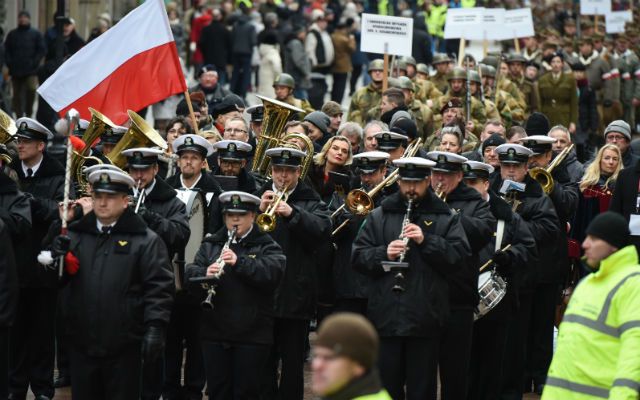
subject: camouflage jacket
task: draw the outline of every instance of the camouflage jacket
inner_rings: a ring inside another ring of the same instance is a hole
[[[352,96],[349,108],[347,120],[353,122],[363,125],[366,121],[368,111],[380,104],[381,98],[381,89],[376,89],[371,82],[368,86],[361,88]]]

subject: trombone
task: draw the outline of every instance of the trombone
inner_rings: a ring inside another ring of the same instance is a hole
[[[281,191],[277,193],[276,197],[268,207],[266,211],[258,216],[256,219],[256,223],[262,232],[272,232],[276,226],[276,222],[275,211],[281,202],[286,202],[288,198],[288,191],[290,184],[287,184]]]
[[[562,151],[556,157],[546,168],[538,167],[531,169],[529,172],[530,177],[537,181],[542,187],[543,191],[547,194],[552,193],[554,186],[554,180],[551,174],[554,169],[565,159],[573,148],[575,144],[571,144]]]
[[[331,218],[334,219],[346,208],[353,214],[360,216],[366,216],[375,208],[374,198],[380,191],[396,182],[399,177],[399,170],[397,169],[392,172],[381,182],[368,192],[362,189],[353,189],[348,193],[344,204],[342,205],[332,213]],[[402,158],[413,157],[422,145],[423,139],[419,138],[406,148]],[[332,232],[333,237],[347,225],[350,219],[347,219]]]

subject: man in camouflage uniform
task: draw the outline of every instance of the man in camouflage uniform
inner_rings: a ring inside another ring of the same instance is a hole
[[[483,93],[482,87],[482,83],[480,75],[476,70],[471,70],[469,73],[469,80],[470,82],[469,87],[472,96],[480,100],[484,106],[487,120],[501,120],[505,125],[511,123],[511,112],[507,104],[505,104],[503,109],[499,109],[496,104]]]
[[[304,100],[298,99],[293,96],[293,92],[295,88],[295,80],[290,74],[282,73],[276,77],[273,86],[276,96],[276,100],[278,100],[304,110],[306,114],[313,112],[314,110],[308,100]],[[299,119],[303,119],[304,115],[299,117]]]
[[[517,101],[521,108],[526,110],[527,106],[524,96],[516,84],[510,80],[508,73],[501,72],[501,66],[502,62],[499,55],[489,55],[483,59],[481,63],[483,64],[492,66],[496,71],[496,84],[494,86],[502,90]]]
[[[527,112],[527,116],[539,109],[539,97],[537,87],[535,83],[524,76],[524,71],[527,61],[525,57],[519,54],[510,54],[506,61],[509,67],[509,80],[515,84],[521,94],[524,104],[525,111]],[[512,96],[516,95],[513,91],[509,92]],[[501,85],[503,89],[505,88]]]
[[[616,38],[614,58],[618,58],[621,79],[620,98],[623,106],[624,120],[629,123],[634,132],[636,129],[636,120],[635,115],[637,106],[640,105],[640,61],[638,57],[629,47],[629,41],[625,35],[621,35]]]
[[[363,126],[366,118],[367,112],[376,106],[380,103],[383,80],[384,61],[380,59],[370,61],[368,68],[368,72],[372,80],[370,84],[357,90],[355,94],[352,96],[349,108],[347,120]]]
[[[441,108],[445,104],[452,98],[456,97],[461,99],[464,106],[463,115],[467,120],[467,115],[470,115],[470,121],[466,121],[467,125],[467,130],[479,134],[486,120],[486,115],[483,104],[477,99],[470,95],[470,110],[467,114],[467,92],[466,88],[467,82],[467,71],[461,67],[454,67],[448,78],[448,82],[449,88],[445,95],[441,96],[438,100],[437,107]],[[442,121],[435,117],[437,123]]]
[[[441,54],[439,53],[434,55],[432,63],[433,67],[436,68],[436,75],[431,76],[430,80],[436,87],[441,93],[445,94],[448,87],[448,75],[452,67],[452,61],[450,57],[446,54]]]
[[[405,105],[408,111],[412,116],[417,128],[419,138],[420,136],[424,140],[433,133],[433,113],[430,107],[415,98],[415,88],[414,84],[409,77],[404,76],[399,78],[400,82],[400,86],[405,98]]]
[[[487,98],[494,102],[500,112],[503,121],[508,128],[514,123],[521,125],[524,123],[525,117],[525,112],[518,101],[503,90],[494,86],[495,82],[496,72],[495,68],[489,65],[480,64],[481,72],[481,79],[485,98]],[[506,109],[509,109],[509,118],[507,119]]]
[[[410,56],[406,56],[402,58],[406,65],[406,76],[411,79],[415,87],[415,93],[414,95],[415,99],[425,104],[429,107],[433,107],[433,102],[444,94],[439,90],[437,88],[434,83],[427,79],[422,79],[418,78],[416,60]],[[428,69],[427,71],[427,77],[428,75]]]

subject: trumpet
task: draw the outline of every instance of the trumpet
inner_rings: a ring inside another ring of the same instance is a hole
[[[397,169],[392,172],[381,182],[368,192],[362,189],[353,189],[348,193],[344,204],[342,205],[332,213],[331,218],[334,219],[344,211],[345,207],[353,214],[360,216],[366,216],[375,208],[374,197],[383,189],[390,186],[398,180],[399,176],[399,170]],[[422,138],[418,138],[415,142],[408,146],[404,153],[402,158],[413,157],[417,153],[423,142]],[[333,237],[348,224],[349,220],[348,218],[331,233]]]
[[[442,188],[442,182],[438,183],[436,188],[435,191],[436,196],[442,200],[442,201],[446,202],[447,195]]]
[[[223,253],[230,248],[230,245],[234,240],[237,234],[237,226],[234,226],[231,231],[227,240],[222,248],[219,256],[214,263],[219,265],[219,271],[210,276],[190,278],[190,282],[195,283],[200,283],[207,291],[207,295],[205,299],[201,304],[202,309],[212,310],[214,307],[212,300],[216,293],[216,289],[219,281],[224,272],[225,263],[222,257]]]
[[[529,175],[541,185],[544,192],[548,194],[552,192],[554,187],[554,182],[553,178],[551,174],[554,169],[565,159],[573,148],[575,144],[571,144],[558,154],[548,167],[544,168],[538,167],[534,168],[529,171]]]
[[[287,190],[289,189],[290,183],[283,188],[283,190],[277,193],[276,197],[269,206],[265,212],[261,214],[256,218],[256,222],[259,228],[263,232],[272,232],[276,226],[276,222],[275,211],[281,202],[286,202],[288,198]]]

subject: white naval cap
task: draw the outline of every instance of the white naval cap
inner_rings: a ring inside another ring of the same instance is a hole
[[[527,163],[530,156],[534,154],[532,150],[524,146],[517,144],[510,143],[506,143],[496,147],[494,150],[498,155],[500,163]]]
[[[152,148],[146,148],[142,147],[140,148],[134,148],[123,151],[121,154],[127,158],[127,164],[128,168],[134,168],[145,169],[158,162],[158,156],[164,154],[163,150]]]
[[[300,150],[289,147],[278,147],[267,150],[265,153],[265,155],[271,158],[271,164],[274,165],[286,166],[295,167],[300,166],[304,157],[306,157],[306,153]]]
[[[400,178],[402,180],[423,180],[430,175],[431,169],[437,164],[433,161],[420,157],[407,157],[394,160],[393,164],[398,167]]]
[[[557,139],[544,135],[532,135],[534,136],[529,136],[519,139],[519,143],[533,151],[533,155],[543,154],[547,152],[552,150],[552,144],[556,142]]]
[[[464,175],[464,179],[488,179],[490,174],[494,172],[494,167],[489,164],[481,162],[469,160],[464,163],[463,167]]]
[[[174,140],[172,144],[172,148],[174,153],[179,154],[184,151],[189,151],[196,152],[200,154],[205,158],[213,154],[213,147],[211,143],[203,137],[198,135],[192,134],[186,134],[178,137]]]
[[[135,186],[135,181],[127,173],[106,169],[98,170],[93,172],[88,176],[88,180],[92,187],[92,192],[117,193],[129,193],[130,189]]]
[[[120,172],[124,172],[123,170],[116,166],[111,164],[97,164],[87,167],[83,167],[83,173],[87,176],[88,176],[92,173],[99,170],[108,170]]]
[[[223,213],[245,213],[251,211],[257,211],[261,201],[260,197],[241,191],[226,191],[219,195],[219,201],[222,206]]]
[[[385,165],[390,156],[388,153],[380,151],[370,151],[366,152],[359,153],[353,156],[352,165],[358,173],[363,173],[367,174],[376,171],[381,165]]]
[[[14,137],[45,141],[52,140],[54,136],[52,132],[47,128],[36,120],[31,118],[26,117],[22,117],[15,121],[17,131]]]
[[[235,160],[240,160],[245,159],[249,156],[251,151],[254,148],[246,142],[235,140],[223,140],[215,143],[213,146],[217,150],[220,159]]]
[[[467,158],[455,153],[440,151],[432,151],[427,154],[427,159],[434,161],[436,165],[431,169],[435,171],[448,172],[453,172],[462,171],[463,165],[467,161]]]

